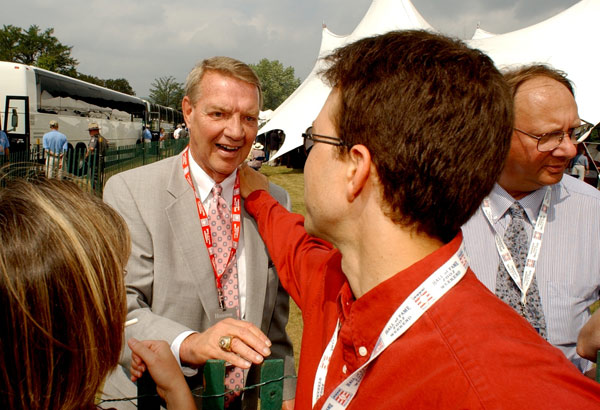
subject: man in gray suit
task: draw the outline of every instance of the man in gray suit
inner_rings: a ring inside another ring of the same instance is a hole
[[[252,363],[259,364],[267,357],[284,358],[286,374],[294,373],[293,349],[285,331],[288,315],[289,297],[280,286],[275,270],[253,220],[240,205],[238,167],[248,155],[257,133],[262,94],[258,77],[245,63],[226,57],[213,57],[198,64],[187,77],[182,108],[191,136],[189,148],[180,155],[115,175],[108,181],[104,190],[104,200],[115,208],[127,222],[132,236],[132,251],[127,267],[126,279],[129,319],[138,318],[138,323],[126,329],[126,338],[167,340],[192,388],[201,384],[201,368],[207,359],[223,359],[243,372],[243,383],[249,384],[248,369]],[[131,352],[127,349],[123,354],[120,368],[115,371],[105,386],[105,396],[124,397],[135,395],[134,385],[127,378]],[[212,205],[222,207],[231,221],[225,234],[233,245],[226,245],[223,270],[216,240],[217,233],[211,219]],[[284,407],[293,406],[295,381],[287,378],[284,388]],[[271,184],[271,192],[286,207],[290,207],[289,195],[280,187]],[[228,408],[235,408],[241,403],[238,397]],[[252,401],[245,397],[244,407]]]

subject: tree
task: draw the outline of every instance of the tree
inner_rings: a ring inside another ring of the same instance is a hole
[[[77,78],[83,81],[111,89],[117,91],[130,95],[136,95],[133,89],[127,80],[123,78],[115,79],[107,79],[105,80],[94,76],[81,73],[77,73],[76,78]]]
[[[104,80],[93,76],[77,72],[76,68],[78,61],[71,57],[72,46],[63,45],[53,34],[54,28],[49,28],[42,32],[37,25],[31,25],[27,30],[11,25],[4,25],[0,32],[0,60],[20,63],[35,66],[70,76],[91,83],[131,95],[135,95],[134,91],[127,80],[122,78]]]
[[[42,32],[37,25],[32,25],[26,30],[10,25],[4,25],[0,32],[0,56],[2,60],[32,65],[52,71],[73,76],[76,74],[76,68],[78,61],[71,57],[71,53],[72,47],[64,45],[53,35],[54,29],[49,28]]]
[[[294,68],[290,66],[286,68],[277,60],[270,60],[263,58],[257,65],[250,65],[257,74],[260,79],[264,98],[263,109],[275,109],[290,95],[291,95],[300,84],[301,80],[295,77]]]
[[[153,81],[151,85],[149,98],[151,102],[176,109],[181,111],[181,104],[184,94],[183,84],[176,81],[176,80],[172,75],[167,77],[161,77]]]
[[[109,79],[105,80],[105,87],[110,89],[124,93],[130,95],[136,95],[133,89],[127,80],[123,78],[118,78],[116,79]]]

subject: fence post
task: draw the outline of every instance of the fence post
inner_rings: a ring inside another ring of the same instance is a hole
[[[224,410],[224,398],[223,394],[225,390],[224,382],[225,378],[225,362],[222,360],[215,360],[211,359],[206,362],[204,368],[204,376],[205,382],[204,395],[221,395],[218,397],[211,397],[203,398],[202,403],[203,410]]]
[[[283,394],[283,379],[279,380],[281,381],[268,383],[260,388],[260,410],[279,410],[282,408]],[[266,361],[261,365],[260,380],[261,383],[271,380],[275,380],[283,377],[284,373],[284,364],[282,359],[271,359]]]
[[[138,396],[137,402],[137,406],[139,409],[150,410],[160,410],[162,399],[157,395],[156,385],[149,372],[147,371],[143,373],[142,377],[137,380]]]
[[[600,382],[600,351],[599,349],[596,353],[596,380],[599,384]]]

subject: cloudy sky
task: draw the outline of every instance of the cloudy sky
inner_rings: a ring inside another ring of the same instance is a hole
[[[312,69],[319,50],[323,21],[332,32],[341,35],[349,34],[360,21],[371,4],[371,0],[154,0],[16,0],[3,3],[0,13],[0,24],[10,24],[25,28],[35,23],[43,29],[54,27],[56,37],[64,44],[72,46],[72,56],[79,60],[78,71],[103,78],[126,78],[140,97],[147,97],[151,83],[155,78],[172,75],[181,83],[197,61],[215,55],[227,55],[253,64],[263,58],[276,59],[286,66],[294,66],[297,77],[304,79]],[[483,29],[496,33],[505,33],[540,22],[575,4],[578,0],[412,0],[415,7],[432,26],[444,33],[463,38],[470,38],[479,22]]]

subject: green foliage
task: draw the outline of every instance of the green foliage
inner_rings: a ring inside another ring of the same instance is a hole
[[[127,80],[123,78],[118,78],[116,79],[109,79],[105,80],[105,87],[114,90],[130,95],[136,95],[133,89]]]
[[[75,77],[83,81],[111,89],[117,91],[130,95],[136,95],[133,89],[127,80],[123,78],[115,79],[107,79],[105,80],[94,76],[81,73],[77,73],[74,77]]]
[[[167,77],[161,77],[154,80],[151,85],[149,98],[151,102],[176,109],[181,111],[181,102],[184,96],[183,84],[176,81],[176,80],[172,75]]]
[[[4,25],[0,32],[0,59],[6,61],[21,63],[35,66],[63,74],[74,76],[77,73],[75,68],[78,63],[71,55],[72,47],[64,45],[53,35],[54,29],[49,28],[42,32],[37,25],[32,25],[26,30],[10,25]]]
[[[288,96],[292,94],[301,83],[300,79],[295,77],[294,68],[290,66],[286,68],[277,60],[270,60],[263,58],[257,65],[250,65],[257,74],[260,79],[264,97],[263,110],[271,109],[275,110]]]
[[[0,60],[20,63],[34,66],[80,79],[84,81],[135,96],[134,91],[126,79],[121,78],[104,80],[93,76],[77,72],[76,68],[78,61],[70,56],[72,47],[64,45],[53,35],[54,29],[49,28],[42,32],[37,25],[31,25],[27,30],[11,25],[4,25],[0,31]]]

